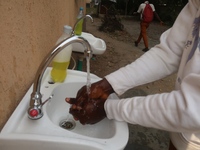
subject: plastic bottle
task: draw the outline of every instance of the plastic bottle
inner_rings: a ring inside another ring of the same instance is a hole
[[[72,51],[72,47],[73,46],[69,45],[66,47],[55,56],[52,62],[52,66],[51,75],[53,81],[56,82],[63,82],[65,79],[67,75],[67,69],[70,63],[71,55]],[[72,27],[71,27],[67,25],[65,25],[63,29],[63,33],[61,37],[57,40],[56,44],[60,43],[60,42],[69,37],[70,37],[72,31]]]
[[[74,33],[75,31],[75,35],[81,35],[82,33],[83,19],[81,20],[77,23]],[[83,16],[83,7],[80,7],[79,13],[77,17],[77,21],[79,19]]]

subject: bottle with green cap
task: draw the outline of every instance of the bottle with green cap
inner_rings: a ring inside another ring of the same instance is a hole
[[[75,31],[75,35],[81,35],[82,33],[83,19],[81,20],[77,23],[74,33]],[[82,16],[83,18],[83,7],[80,7],[78,17],[77,15],[77,20],[81,18]]]

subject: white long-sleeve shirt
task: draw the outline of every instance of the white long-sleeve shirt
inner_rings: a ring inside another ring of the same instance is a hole
[[[142,97],[135,97],[118,100],[106,100],[104,107],[108,118],[120,121],[125,121],[132,124],[137,124],[148,127],[151,127],[172,132],[171,133],[171,140],[178,150],[200,150],[200,34],[199,30],[200,24],[200,0],[189,0],[188,4],[183,9],[177,18],[172,28],[163,33],[160,39],[160,44],[159,44],[152,48],[138,59],[132,63],[106,76],[106,78],[113,88],[115,92],[119,95],[123,94],[126,91],[131,88],[157,80],[161,79],[173,73],[178,72],[177,75],[175,90],[169,93],[155,94]]]

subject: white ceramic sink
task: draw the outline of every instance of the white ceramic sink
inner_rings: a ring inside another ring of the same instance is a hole
[[[106,48],[106,46],[105,41],[92,35],[92,34],[84,32],[82,32],[81,36],[86,39],[89,43],[93,52],[93,54],[98,55],[103,54],[105,52]],[[73,50],[73,51],[80,52],[82,52],[83,54],[84,50],[84,47],[79,43],[74,43],[72,44]]]
[[[5,125],[0,134],[0,149],[3,150],[71,150],[120,150],[124,148],[128,140],[128,125],[124,122],[118,122],[113,120],[109,120],[106,118],[98,123],[93,125],[81,125],[78,121],[74,121],[72,116],[69,113],[69,109],[70,105],[65,102],[65,97],[75,97],[77,92],[82,86],[86,84],[86,73],[72,70],[68,70],[68,75],[64,83],[49,84],[48,82],[50,78],[49,75],[51,68],[47,68],[46,72],[45,72],[41,87],[41,92],[43,95],[43,101],[47,99],[49,96],[53,95],[52,99],[46,103],[43,107],[44,116],[40,119],[36,120],[30,120],[27,114],[27,110],[29,103],[30,95],[32,92],[32,86],[28,91],[14,112]],[[60,122],[64,120],[70,121],[75,124],[74,128],[69,130],[65,129],[60,126]],[[99,80],[100,78],[92,74],[91,75],[91,81],[94,82]],[[114,94],[109,96],[109,100],[118,97]]]

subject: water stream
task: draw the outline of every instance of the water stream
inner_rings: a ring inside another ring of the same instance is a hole
[[[91,83],[90,72],[90,56],[88,57],[86,57],[86,61],[87,65],[86,63],[87,71],[87,82],[86,84],[87,88],[87,92],[89,96],[90,92]]]

